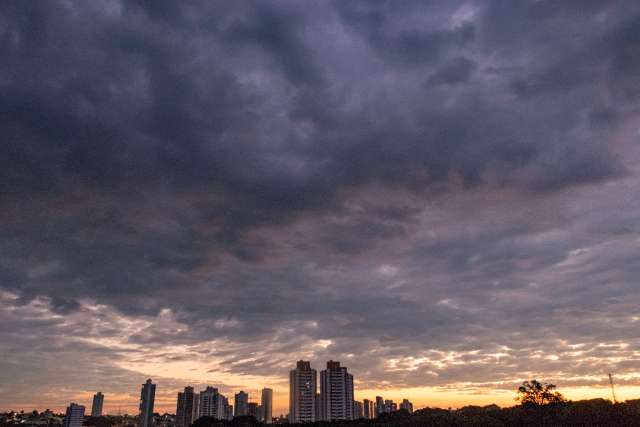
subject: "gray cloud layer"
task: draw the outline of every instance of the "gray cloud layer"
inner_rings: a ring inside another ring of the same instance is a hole
[[[91,371],[96,383],[130,375],[114,362],[128,358],[104,343],[120,329],[68,329],[67,318],[96,323],[94,305],[149,324],[123,334],[130,346],[185,346],[200,355],[206,342],[225,342],[210,353],[217,368],[248,375],[284,374],[298,354],[317,359],[343,358],[364,386],[445,386],[503,381],[508,385],[528,374],[545,374],[566,385],[591,384],[609,370],[631,375],[638,370],[637,291],[640,222],[638,133],[640,10],[636,2],[378,2],[80,2],[7,2],[0,8],[0,123],[3,145],[0,155],[0,290],[4,291],[1,347],[13,356],[0,362],[0,400],[17,403],[36,379],[20,380],[15,369],[30,370],[51,387],[58,385],[60,361],[41,346],[46,336],[59,346],[70,342],[86,362],[76,364],[79,377]],[[33,304],[46,306],[46,314],[32,319]],[[171,326],[163,326],[161,313],[171,313]],[[75,336],[96,339],[95,343],[69,341]],[[82,377],[70,380],[82,389]],[[105,365],[102,375],[91,369]]]

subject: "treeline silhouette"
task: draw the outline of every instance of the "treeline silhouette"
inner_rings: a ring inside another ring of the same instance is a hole
[[[424,426],[539,426],[551,427],[574,426],[640,426],[640,399],[615,404],[605,398],[579,401],[564,401],[539,405],[531,402],[508,408],[501,408],[496,405],[482,406],[469,406],[454,410],[427,408],[416,411],[412,414],[404,410],[382,415],[375,419],[364,419],[349,421],[320,422],[300,424],[289,424],[289,426],[310,427],[401,427]],[[204,417],[195,421],[191,427],[266,427],[252,416],[234,418],[230,421]]]

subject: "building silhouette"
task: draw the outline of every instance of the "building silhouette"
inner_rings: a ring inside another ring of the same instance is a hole
[[[384,400],[382,396],[376,396],[375,405],[375,409],[376,417],[380,415],[385,412],[385,409]]]
[[[373,419],[376,417],[375,406],[374,402],[368,399],[364,399],[363,402],[363,417],[366,419]]]
[[[389,413],[397,411],[398,408],[396,403],[392,400],[385,400],[384,403],[384,411],[385,413]]]
[[[102,416],[104,397],[104,396],[101,392],[97,392],[93,397],[91,413],[92,418],[93,417],[97,417]]]
[[[273,390],[269,388],[263,388],[261,395],[261,408],[262,406],[261,420],[265,423],[269,424],[272,423],[272,418],[273,396]]]
[[[347,367],[340,367],[340,362],[330,360],[327,364],[327,368],[320,373],[320,390],[322,410],[322,419],[326,421],[343,420],[353,420],[353,414],[354,398],[353,376],[347,372]]]
[[[194,420],[194,408],[196,396],[193,387],[189,386],[185,387],[183,392],[178,392],[175,423],[175,427],[189,427]]]
[[[75,403],[69,403],[71,404],[67,407],[65,417],[63,423],[63,427],[82,427],[84,420],[85,406],[79,405]]]
[[[200,397],[198,393],[194,393],[193,405],[192,418],[192,422],[195,422],[199,417],[199,409]]]
[[[260,418],[260,408],[257,402],[248,402],[247,405],[246,415],[251,416],[257,419],[258,421]]]
[[[322,420],[322,406],[320,393],[316,393],[315,400],[315,416],[316,421],[318,421]]]
[[[234,416],[243,416],[248,415],[248,407],[249,395],[243,391],[238,392],[240,393],[235,394],[234,411]]]
[[[353,419],[359,419],[364,418],[363,412],[363,403],[359,401],[354,400],[353,405]]]
[[[400,405],[400,409],[402,409],[406,410],[410,413],[413,413],[413,404],[407,399],[403,399],[402,403]]]
[[[316,401],[317,379],[317,374],[316,370],[311,368],[310,362],[301,360],[298,361],[294,370],[290,371],[290,390],[289,413],[289,423],[316,422]]]
[[[151,379],[148,379],[145,384],[143,384],[141,389],[139,409],[140,411],[138,423],[138,427],[152,427],[153,423],[153,414],[155,395],[156,385],[152,383]]]

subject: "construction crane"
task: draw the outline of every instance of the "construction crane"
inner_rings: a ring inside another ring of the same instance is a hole
[[[618,403],[616,397],[614,387],[613,379],[613,375],[610,373],[609,372],[608,376],[611,388],[612,395],[614,404]]]

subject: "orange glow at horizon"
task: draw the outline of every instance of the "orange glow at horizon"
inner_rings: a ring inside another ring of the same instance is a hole
[[[375,400],[376,395],[400,403],[405,397],[413,403],[415,410],[426,407],[455,408],[471,405],[483,406],[493,404],[504,407],[513,406],[517,404],[514,399],[516,395],[515,390],[491,390],[484,392],[459,391],[454,389],[445,390],[432,387],[422,388],[388,389],[382,390],[356,390],[355,398],[360,401],[364,399]],[[104,414],[115,415],[119,413],[133,415],[138,414],[138,393],[124,394],[116,394],[103,390],[105,397]],[[609,387],[601,386],[557,388],[568,400],[577,400],[601,398],[611,400],[611,391]],[[156,396],[155,412],[162,413],[175,413],[177,390],[161,390],[159,381]],[[272,387],[274,391],[274,401],[273,412],[274,416],[284,415],[288,414],[288,391],[280,387]],[[0,407],[0,410],[25,410],[25,411],[50,409],[55,412],[64,413],[66,405],[48,405],[44,403],[24,402],[15,407]],[[616,386],[616,394],[619,401],[640,398],[640,386]],[[68,402],[73,401],[86,406],[86,413],[90,412],[93,392],[86,392],[81,394],[69,395]],[[244,387],[250,394],[250,401],[259,402],[259,393],[250,387]],[[233,393],[226,393],[232,405],[233,403]]]

